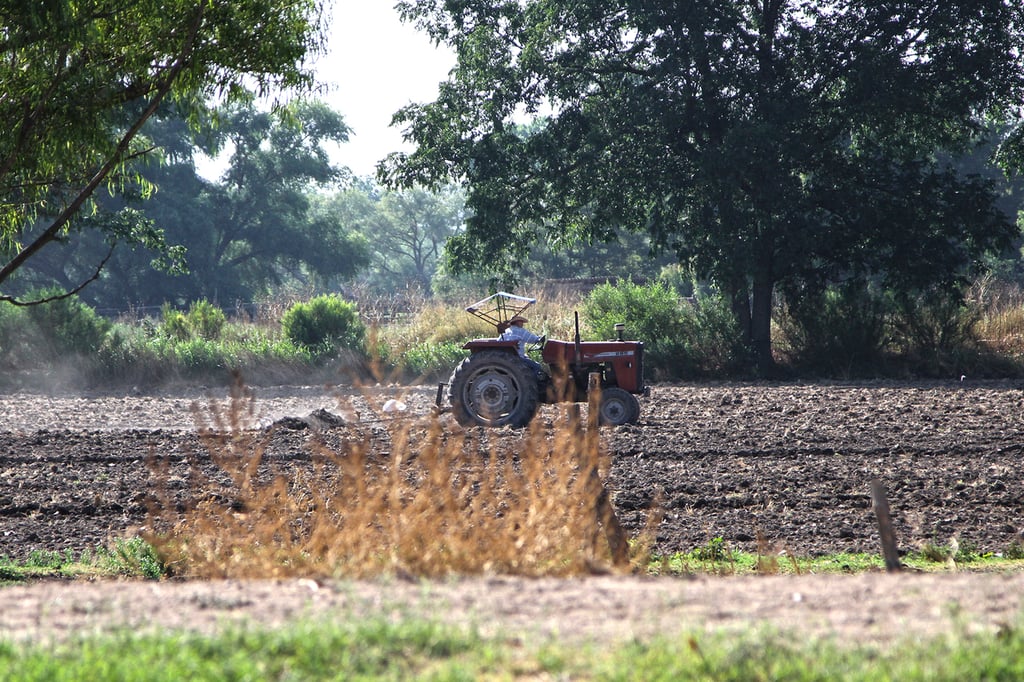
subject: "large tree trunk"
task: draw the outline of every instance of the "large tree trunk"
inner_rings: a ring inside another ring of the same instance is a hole
[[[724,292],[728,297],[732,312],[736,320],[739,330],[744,336],[744,343],[748,345],[751,343],[751,315],[749,289],[744,279],[737,278],[731,283],[728,291]]]
[[[730,303],[731,309],[744,345],[755,359],[754,331],[751,300],[751,291],[746,277],[731,280],[727,291],[723,292],[727,297]]]
[[[770,376],[775,372],[776,368],[772,352],[771,333],[772,304],[774,284],[770,264],[761,264],[754,274],[752,290],[752,298],[750,328],[750,336],[751,346],[758,371],[765,376]]]

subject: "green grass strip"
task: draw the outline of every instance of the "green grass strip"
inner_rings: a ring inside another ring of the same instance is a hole
[[[135,635],[128,633],[87,638],[53,646],[0,644],[0,680],[85,682],[105,680],[134,681],[333,680],[400,680],[427,674],[431,679],[474,680],[475,672],[459,660],[468,652],[479,652],[486,646],[477,638],[441,626],[420,622],[393,625],[379,621],[350,626],[335,624],[304,624],[276,630],[233,629],[212,637],[178,632],[161,635]]]
[[[570,646],[555,641],[533,650],[509,632],[506,639],[485,639],[464,629],[418,621],[387,622],[381,619],[354,624],[328,623],[294,625],[277,630],[232,629],[212,637],[179,632],[156,635],[121,634],[86,638],[64,644],[23,646],[0,642],[0,680],[95,681],[232,680],[422,680],[539,679],[681,681],[711,680],[878,681],[1024,680],[1024,635],[1018,626],[981,634],[963,631],[921,642],[852,645],[769,632],[692,634],[604,646]]]

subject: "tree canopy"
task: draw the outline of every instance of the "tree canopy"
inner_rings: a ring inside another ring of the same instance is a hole
[[[434,103],[409,105],[394,116],[417,151],[390,156],[380,172],[393,185],[440,184],[456,178],[467,186],[468,228],[447,246],[452,259],[466,270],[485,269],[526,254],[530,243],[542,238],[561,244],[610,239],[620,227],[648,233],[656,247],[671,251],[726,293],[762,367],[771,368],[771,301],[781,287],[790,295],[840,279],[873,277],[900,289],[954,288],[984,252],[1008,246],[1016,230],[995,207],[991,186],[980,178],[961,176],[939,161],[938,151],[960,152],[983,128],[986,117],[1004,119],[1024,98],[1024,7],[1014,0],[820,0],[672,0],[656,3],[596,0],[407,0],[398,4],[404,17],[456,51],[459,62]],[[517,123],[540,114],[542,124],[525,127]]]
[[[143,248],[119,248],[108,261],[100,278],[80,295],[96,307],[123,310],[133,306],[186,305],[201,298],[227,306],[263,297],[282,287],[326,289],[334,278],[350,278],[370,260],[366,240],[354,233],[342,214],[325,209],[321,197],[349,179],[348,170],[331,165],[324,144],[345,141],[349,132],[341,116],[320,102],[297,100],[276,111],[261,111],[251,104],[236,104],[213,111],[220,121],[212,136],[192,132],[180,118],[153,117],[144,132],[164,153],[163,161],[142,166],[141,177],[157,189],[134,210],[161,232],[184,266],[170,271],[152,266],[153,252]],[[23,296],[30,291],[59,286],[67,288],[86,277],[106,250],[102,233],[93,230],[70,243],[54,245],[38,254],[8,286],[10,292]],[[220,179],[211,180],[197,175],[194,154],[203,149],[224,148],[228,163]],[[124,199],[101,197],[96,200],[99,210],[114,214],[124,209]]]
[[[165,244],[159,230],[127,206],[114,215],[102,212],[94,197],[101,186],[116,194],[127,191],[145,193],[151,188],[137,176],[135,162],[153,152],[153,146],[142,132],[143,126],[160,108],[175,108],[190,121],[197,122],[207,100],[242,100],[258,95],[308,89],[314,83],[305,61],[323,45],[321,0],[56,0],[43,3],[1,0],[0,9],[0,151],[0,286],[49,243],[76,239],[82,232],[99,231],[113,247],[119,240],[159,248]],[[107,256],[101,256],[96,266],[101,268]]]
[[[457,187],[444,187],[435,192],[429,192],[420,187],[391,192],[356,184],[331,198],[323,208],[367,238],[372,254],[370,265],[359,275],[359,284],[398,292],[411,286],[429,293],[445,242],[462,229],[465,218],[463,209],[464,199]]]

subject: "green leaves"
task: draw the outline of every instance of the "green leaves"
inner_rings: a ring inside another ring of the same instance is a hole
[[[73,216],[94,211],[94,192],[104,184],[116,194],[139,180],[136,160],[153,152],[151,145],[138,134],[143,124],[162,106],[173,103],[195,123],[203,117],[195,113],[211,98],[240,99],[250,90],[267,95],[273,90],[303,88],[313,83],[303,61],[322,46],[320,3],[314,0],[245,0],[238,2],[195,2],[191,0],[62,0],[44,3],[2,3],[0,14],[5,29],[0,46],[0,179],[0,241],[10,257],[0,268],[0,284],[48,244],[67,235]],[[121,234],[94,225],[116,240]]]
[[[931,159],[942,150],[957,152],[979,132],[981,114],[1001,112],[1020,101],[1024,90],[1024,8],[1001,0],[934,2],[833,1],[611,3],[594,0],[465,0],[460,2],[410,1],[401,4],[405,15],[457,50],[460,62],[435,102],[407,108],[395,116],[419,147],[413,154],[391,158],[382,170],[386,180],[395,184],[465,182],[470,219],[465,233],[449,244],[449,257],[471,270],[525,256],[525,239],[567,243],[602,239],[621,227],[645,232],[722,289],[764,362],[770,365],[770,310],[776,285],[795,279],[832,279],[852,272],[888,276],[895,285],[949,282],[983,251],[1004,245],[1014,228],[989,210],[995,195],[981,183],[952,175]],[[516,126],[541,108],[549,114],[542,125]],[[1011,163],[1018,145],[1010,140],[1004,158]]]
[[[287,310],[282,318],[282,327],[287,338],[297,345],[307,348],[329,352],[341,348],[362,352],[366,328],[360,320],[356,306],[335,295],[322,295],[305,302],[296,303]]]

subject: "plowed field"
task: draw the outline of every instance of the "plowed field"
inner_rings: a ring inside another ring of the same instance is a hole
[[[732,384],[653,387],[637,425],[602,431],[613,465],[606,480],[622,523],[632,533],[643,525],[649,505],[660,496],[666,516],[656,532],[659,551],[687,551],[719,537],[735,549],[772,548],[800,555],[852,551],[879,552],[868,482],[877,477],[887,489],[901,551],[930,542],[944,545],[952,539],[979,552],[998,552],[1022,540],[1024,501],[1024,385],[1014,382],[976,384],[968,381],[920,384]],[[83,550],[104,544],[145,522],[147,498],[156,479],[148,460],[156,456],[170,464],[170,475],[181,483],[188,458],[203,452],[189,405],[223,404],[225,396],[195,392],[169,396],[76,396],[6,395],[0,399],[0,555],[23,559],[33,550]],[[921,616],[920,605],[941,610],[935,599],[972,601],[977,610],[998,607],[998,618],[1010,617],[1019,606],[1019,585],[986,576],[983,583],[886,583],[878,599],[891,607],[898,594],[912,593],[891,623],[876,613],[851,623],[852,609],[881,589],[874,576],[853,583],[808,582],[801,588],[765,579],[716,585],[706,598],[693,583],[669,588],[628,579],[599,583],[602,591],[621,586],[626,631],[642,620],[647,629],[658,628],[659,614],[691,614],[699,625],[746,620],[743,608],[723,614],[727,603],[751,605],[753,591],[769,601],[758,618],[790,618],[812,592],[847,616],[839,626],[832,611],[822,626],[838,633],[847,626],[882,638],[907,626],[899,614]],[[349,394],[319,387],[257,388],[248,427],[272,432],[266,457],[277,462],[301,461],[313,430],[297,428],[298,420],[322,409],[346,419],[349,425],[328,427],[333,434],[357,428],[371,433],[376,447],[388,448],[386,419],[426,419],[434,388],[381,388]],[[108,598],[85,592],[104,588],[43,585],[5,588],[0,634],[46,634],[46,629],[90,619],[54,592],[106,603],[121,623],[132,618]],[[511,608],[504,616],[528,620],[532,608],[563,610],[585,634],[601,617],[556,598],[553,591],[586,589],[579,584],[509,580],[437,586],[448,595],[478,595],[477,611],[486,621],[496,595],[535,603]],[[242,606],[212,607],[197,596],[193,608],[254,615],[271,608],[256,597],[240,598]],[[631,609],[631,593],[650,599],[684,600]],[[150,609],[165,602],[155,587],[137,595]],[[225,594],[244,588],[213,584],[183,591]],[[378,407],[393,396],[407,404],[404,412],[382,413]],[[293,582],[279,587],[282,595],[297,592]],[[593,608],[615,609],[599,599]]]
[[[638,531],[652,502],[659,493],[666,516],[658,531],[658,548],[665,552],[689,550],[719,536],[737,549],[755,549],[758,536],[797,555],[879,550],[868,485],[876,477],[886,486],[902,550],[928,542],[946,545],[953,536],[983,552],[997,552],[1022,539],[1024,499],[1024,388],[1009,384],[735,385],[654,387],[637,425],[603,430],[613,464],[607,481],[626,530]],[[0,398],[0,556],[23,557],[33,550],[81,550],[102,544],[146,520],[145,497],[154,480],[147,459],[156,453],[173,465],[201,452],[190,405],[208,406],[211,397],[194,394],[168,397],[64,396],[13,395]],[[346,418],[349,424],[332,430],[384,433],[382,418],[420,419],[428,415],[433,389],[380,389],[349,395],[316,387],[257,389],[248,424],[257,429],[321,409]],[[266,457],[280,461],[299,460],[312,429],[276,428]],[[389,396],[403,399],[406,412],[384,413],[378,409]],[[374,443],[387,449],[387,438],[374,436]],[[211,398],[224,405],[224,394]]]

